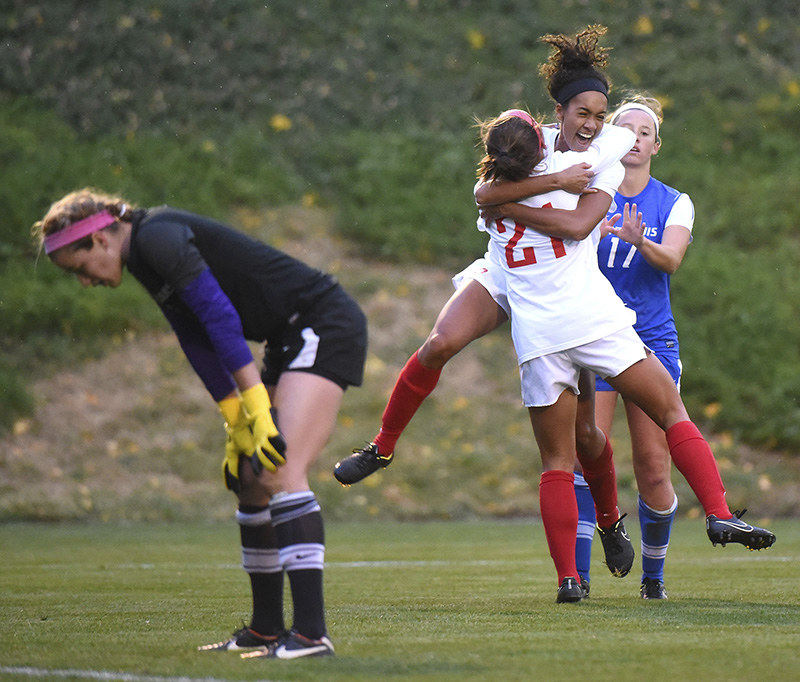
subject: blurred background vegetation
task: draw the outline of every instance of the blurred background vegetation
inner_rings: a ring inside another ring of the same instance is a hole
[[[86,184],[122,194],[141,205],[170,204],[229,220],[236,210],[294,205],[331,212],[335,233],[355,244],[374,262],[434,264],[453,272],[483,252],[484,240],[475,229],[471,192],[477,155],[474,121],[518,104],[547,119],[553,110],[537,71],[548,51],[537,37],[550,32],[573,32],[590,23],[607,24],[613,105],[626,89],[647,90],[665,103],[664,145],[653,169],[658,178],[690,194],[697,210],[695,239],[672,287],[686,371],[682,390],[690,410],[709,428],[760,448],[800,452],[800,280],[798,276],[800,206],[800,23],[795,2],[754,0],[745,3],[708,0],[427,0],[339,2],[332,0],[154,0],[140,3],[17,0],[0,5],[0,375],[0,429],[31,412],[30,381],[76,358],[103,355],[111,338],[164,326],[156,309],[135,285],[87,296],[38,257],[28,230],[60,195]]]

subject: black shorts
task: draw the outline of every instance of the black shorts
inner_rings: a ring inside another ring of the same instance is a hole
[[[264,365],[261,375],[265,385],[275,385],[283,371],[304,371],[329,379],[345,390],[348,386],[359,386],[362,382],[367,343],[367,328],[366,317],[358,305],[339,285],[321,296],[309,309],[290,317],[289,322],[276,343],[268,344],[265,350]]]

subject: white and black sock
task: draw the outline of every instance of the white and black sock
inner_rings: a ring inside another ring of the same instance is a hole
[[[242,551],[242,564],[250,579],[252,592],[253,610],[250,628],[257,633],[264,636],[275,636],[284,631],[283,610],[283,571],[275,531],[272,524],[268,507],[240,505],[236,515],[240,528]]]
[[[326,633],[323,593],[324,531],[321,510],[312,491],[277,494],[270,502],[269,509],[277,537],[281,564],[289,578],[294,609],[293,627],[301,634],[312,639],[317,639]]]

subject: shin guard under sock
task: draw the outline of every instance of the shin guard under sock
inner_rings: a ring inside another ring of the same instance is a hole
[[[675,517],[678,501],[676,496],[673,503],[669,509],[664,511],[658,511],[651,508],[639,497],[638,502],[638,509],[641,534],[642,571],[642,578],[657,579],[663,581],[665,560],[670,538],[671,528]]]
[[[613,450],[610,443],[610,439],[606,436],[606,441],[600,456],[593,460],[587,458],[579,452],[578,456],[583,472],[583,476],[589,486],[596,510],[597,524],[602,528],[607,528],[613,525],[619,518],[616,475],[613,457]]]
[[[576,560],[576,566],[580,579],[590,581],[590,573],[591,553],[596,521],[595,505],[588,485],[581,474],[574,473],[574,487],[578,510],[578,520],[576,550],[575,556]]]

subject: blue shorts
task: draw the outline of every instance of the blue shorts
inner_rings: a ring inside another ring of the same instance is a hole
[[[646,346],[650,349],[666,368],[679,390],[680,388],[680,380],[682,371],[682,367],[679,355],[679,348],[677,343],[673,341],[655,340],[655,341],[645,341]],[[596,376],[596,391],[613,391],[616,390],[600,377]]]

